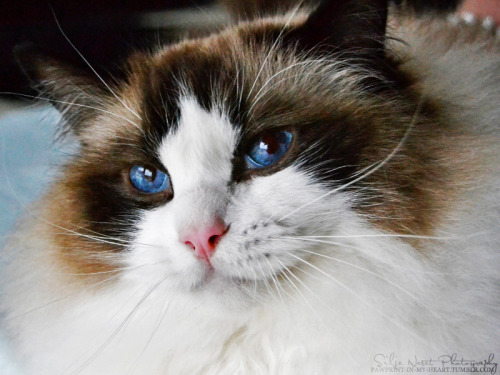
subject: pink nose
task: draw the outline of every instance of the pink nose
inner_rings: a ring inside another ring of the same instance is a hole
[[[228,229],[227,225],[224,223],[222,219],[216,219],[214,222],[200,229],[196,229],[189,232],[180,238],[180,241],[188,246],[195,251],[195,255],[199,258],[209,261],[215,251],[217,245],[220,240],[227,231]]]

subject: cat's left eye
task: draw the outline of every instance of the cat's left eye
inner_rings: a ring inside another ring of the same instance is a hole
[[[154,194],[162,192],[168,190],[170,187],[170,180],[168,176],[163,172],[153,167],[149,167],[141,165],[135,165],[130,168],[129,174],[130,180],[133,186],[138,190],[144,193],[150,194]]]
[[[285,131],[273,132],[265,133],[258,137],[245,156],[246,164],[249,169],[263,169],[278,163],[285,155],[289,149],[293,138],[292,133]]]

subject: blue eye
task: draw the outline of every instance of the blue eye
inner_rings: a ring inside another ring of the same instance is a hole
[[[253,169],[260,169],[268,167],[278,162],[286,153],[290,147],[292,139],[292,133],[285,131],[280,131],[273,133],[265,133],[253,144],[249,152],[245,156],[245,158],[248,168]]]
[[[140,165],[135,165],[131,167],[129,174],[132,185],[138,190],[145,193],[152,194],[158,193],[166,190],[170,188],[170,181],[168,176],[164,173],[157,169],[151,167],[147,167]]]

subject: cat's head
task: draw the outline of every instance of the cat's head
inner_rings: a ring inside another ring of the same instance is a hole
[[[284,16],[243,23],[210,36],[163,47],[153,53],[139,53],[129,58],[123,80],[104,83],[93,72],[84,73],[40,55],[24,55],[25,66],[63,115],[65,126],[78,136],[82,150],[68,165],[50,195],[49,215],[63,261],[85,273],[116,271],[145,283],[158,283],[189,292],[200,290],[243,292],[277,283],[292,270],[312,264],[318,242],[312,237],[342,234],[361,222],[388,231],[426,232],[431,221],[426,210],[433,200],[425,186],[429,166],[417,160],[433,157],[423,143],[413,146],[404,137],[415,122],[416,98],[407,92],[384,45],[387,10],[386,1],[329,1],[310,14],[298,9]]]

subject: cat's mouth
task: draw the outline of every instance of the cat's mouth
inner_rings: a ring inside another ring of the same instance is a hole
[[[269,289],[273,287],[280,288],[279,285],[288,284],[290,277],[296,278],[300,277],[298,269],[301,269],[296,265],[289,265],[274,270],[266,275],[258,271],[259,267],[255,264],[254,276],[246,276],[241,273],[236,276],[232,271],[231,273],[225,272],[224,268],[205,263],[204,268],[205,275],[194,288],[198,290],[214,288],[217,290],[222,289],[232,290],[237,289],[246,293],[260,291]]]

